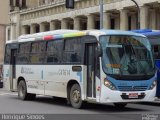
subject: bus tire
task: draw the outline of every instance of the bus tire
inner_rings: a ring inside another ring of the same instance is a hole
[[[27,88],[26,84],[24,80],[21,80],[18,85],[18,97],[22,100],[34,100],[36,96],[36,94],[27,93]]]
[[[127,104],[128,103],[114,103],[115,107],[118,108],[125,108]]]
[[[72,106],[73,107],[77,109],[80,109],[82,106],[83,100],[82,102],[81,95],[81,90],[79,85],[78,84],[74,84],[71,88],[70,93],[70,102]]]

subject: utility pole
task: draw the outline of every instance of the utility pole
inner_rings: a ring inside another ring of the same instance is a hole
[[[100,0],[100,29],[103,29],[103,0]]]
[[[138,14],[137,23],[137,25],[138,23],[137,28],[140,29],[140,8],[138,4],[135,0],[130,0],[133,2],[134,2],[138,10]]]

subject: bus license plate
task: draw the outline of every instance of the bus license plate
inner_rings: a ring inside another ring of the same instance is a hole
[[[129,93],[129,96],[127,97],[132,98],[138,98],[138,93]]]

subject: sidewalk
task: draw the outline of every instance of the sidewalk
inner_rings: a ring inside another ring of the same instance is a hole
[[[11,91],[7,90],[4,88],[0,88],[0,94],[3,93],[13,93]]]

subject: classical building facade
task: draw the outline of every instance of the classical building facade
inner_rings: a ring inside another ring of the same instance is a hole
[[[7,30],[10,33],[7,39],[16,39],[20,35],[24,34],[28,34],[47,31],[51,30],[62,29],[76,29],[80,30],[91,29],[99,29],[100,25],[100,17],[99,10],[100,12],[99,4],[99,0],[75,0],[75,9],[65,9],[65,0],[11,0],[14,2],[10,2],[11,9],[10,14],[10,25]],[[146,28],[155,29],[160,29],[160,0],[136,0],[140,8],[140,13],[138,14],[138,10],[134,3],[130,0],[104,0],[104,20],[103,24],[105,29],[115,29],[128,30],[137,29],[138,22],[137,24],[138,15],[140,16],[140,28],[142,29]]]
[[[0,76],[1,74],[1,66],[3,63],[4,49],[6,37],[6,27],[8,26],[9,22],[9,13],[8,15],[9,11],[9,8],[8,3],[9,5],[9,0],[1,0],[0,3]]]

